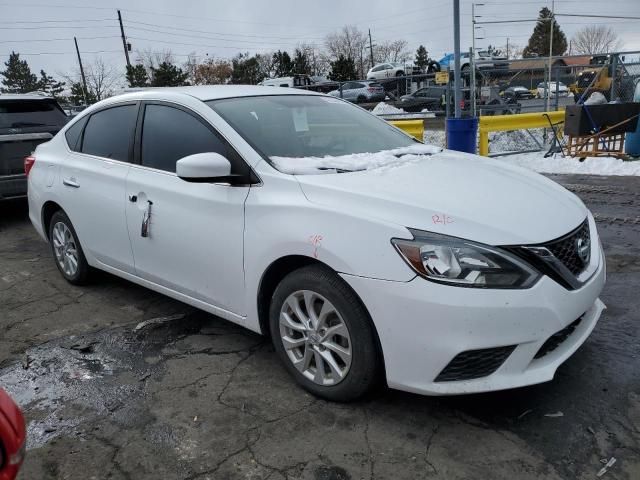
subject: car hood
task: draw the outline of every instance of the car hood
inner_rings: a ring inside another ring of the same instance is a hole
[[[354,172],[296,176],[304,194],[310,202],[343,211],[347,208],[355,214],[397,225],[455,236],[493,245],[535,244],[545,242],[562,236],[578,226],[587,217],[587,209],[577,197],[550,179],[503,161],[445,150],[440,153],[422,156],[415,160],[390,166]]]

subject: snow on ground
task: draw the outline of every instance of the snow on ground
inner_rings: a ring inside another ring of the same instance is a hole
[[[633,176],[640,176],[640,160],[626,161],[611,157],[600,157],[596,158],[588,157],[581,163],[577,158],[567,157],[563,157],[558,154],[552,157],[544,158],[545,152],[536,152],[532,153],[524,153],[495,157],[495,159],[530,169],[542,173],[571,174],[610,175]]]
[[[397,166],[422,160],[425,155],[431,155],[443,151],[439,146],[416,144],[407,147],[383,151],[375,153],[362,153],[338,156],[312,157],[303,157],[299,158],[274,156],[270,157],[274,164],[281,172],[296,175],[313,174],[334,173],[338,170],[346,170],[350,171],[365,170],[380,168],[392,168]]]
[[[397,108],[384,102],[380,102],[373,108],[372,113],[376,115],[407,113],[402,109]]]

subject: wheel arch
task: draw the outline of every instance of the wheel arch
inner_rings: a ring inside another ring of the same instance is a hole
[[[332,267],[321,261],[314,258],[302,255],[287,255],[272,262],[266,269],[261,278],[258,289],[257,298],[257,310],[260,329],[262,334],[270,337],[269,318],[270,301],[278,285],[287,275],[296,270],[311,265],[317,265],[327,269],[336,274],[339,274]],[[364,303],[361,298],[348,282],[343,282],[353,293],[367,313],[374,334],[375,346],[379,355],[381,372],[386,383],[386,373],[384,352],[381,344],[376,325],[371,316],[367,307]]]
[[[43,205],[41,213],[42,228],[47,240],[50,240],[49,236],[50,224],[51,219],[56,211],[65,211],[59,204],[54,201],[48,199]]]

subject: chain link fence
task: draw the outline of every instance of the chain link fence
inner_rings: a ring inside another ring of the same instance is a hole
[[[640,51],[588,56],[569,56],[552,58],[550,67],[548,58],[533,58],[517,60],[484,61],[475,65],[475,83],[469,63],[465,65],[461,74],[462,84],[461,112],[463,116],[505,115],[534,112],[556,111],[587,100],[595,91],[603,95],[602,101],[632,102],[636,84],[640,79]],[[319,91],[350,101],[385,117],[394,119],[411,118],[440,119],[428,122],[425,129],[425,142],[443,146],[446,142],[444,128],[446,119],[454,114],[453,72],[446,75],[424,72],[406,66],[402,69],[394,68],[377,72],[367,79],[337,82],[326,80],[315,82],[293,77],[282,80],[280,85]],[[554,136],[551,125],[547,128],[492,133],[489,138],[491,155],[548,149]]]

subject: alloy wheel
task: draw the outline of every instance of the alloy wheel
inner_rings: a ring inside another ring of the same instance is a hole
[[[78,270],[78,250],[72,232],[64,222],[57,222],[54,226],[52,232],[52,238],[54,251],[57,262],[63,272],[69,277],[74,277]]]
[[[329,386],[337,384],[345,378],[349,371],[352,359],[352,343],[348,329],[341,315],[331,302],[318,293],[308,290],[299,290],[288,296],[280,310],[279,327],[282,344],[289,359],[297,370],[314,383],[323,386]]]

